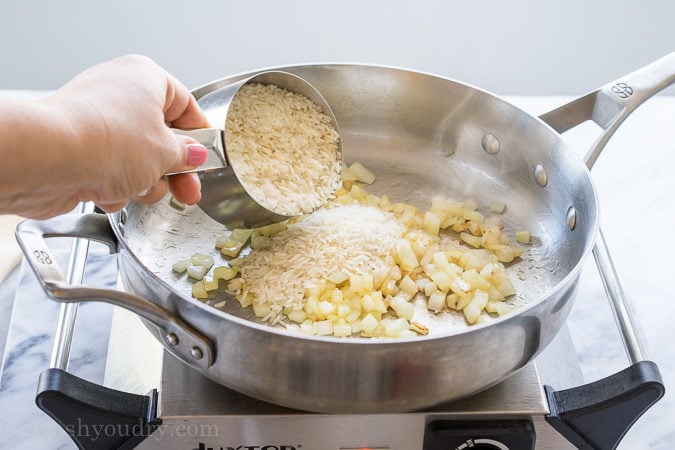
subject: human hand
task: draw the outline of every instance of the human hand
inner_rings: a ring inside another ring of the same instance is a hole
[[[156,202],[164,196],[168,187],[177,200],[192,205],[201,199],[199,178],[194,174],[164,175],[168,173],[186,170],[204,164],[207,149],[187,137],[174,134],[169,127],[188,129],[208,127],[208,122],[187,88],[150,59],[140,56],[126,56],[91,68],[81,73],[54,94],[27,106],[16,104],[6,112],[0,103],[0,130],[9,132],[9,139],[0,145],[3,156],[12,154],[18,157],[18,173],[7,168],[8,176],[0,184],[12,197],[0,195],[0,212],[10,212],[34,218],[44,218],[71,211],[79,201],[93,201],[105,211],[112,212],[125,206],[130,199],[145,203]]]
[[[94,154],[84,155],[80,160],[99,180],[87,195],[105,211],[113,211],[122,208],[131,197],[143,203],[156,202],[164,196],[168,185],[176,199],[190,205],[200,200],[200,185],[196,174],[183,174],[165,178],[164,173],[186,170],[205,162],[206,149],[187,137],[175,135],[168,127],[189,129],[207,127],[209,123],[186,87],[148,58],[140,56],[127,56],[94,67],[80,74],[58,92],[54,99],[77,105],[71,112],[75,126],[85,126],[82,143],[88,153],[92,145],[98,149]],[[93,162],[97,167],[90,167]]]

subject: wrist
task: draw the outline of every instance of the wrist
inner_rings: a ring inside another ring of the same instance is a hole
[[[67,125],[60,125],[59,115],[41,100],[29,101],[17,99],[1,99],[0,104],[0,127],[3,137],[0,141],[0,157],[3,161],[0,182],[0,213],[11,212],[28,216],[38,215],[43,203],[47,201],[57,203],[72,202],[77,196],[77,192],[67,170],[68,148],[62,144],[69,134]]]
[[[46,157],[50,159],[51,167],[57,167],[61,169],[64,180],[71,188],[77,188],[77,194],[81,197],[85,195],[84,191],[90,188],[92,176],[101,176],[96,174],[100,168],[93,157],[95,153],[90,150],[96,146],[96,136],[100,135],[98,131],[99,126],[95,121],[86,102],[74,96],[58,92],[41,100],[35,105],[41,118],[40,132],[44,134],[44,139],[50,143],[44,152]]]

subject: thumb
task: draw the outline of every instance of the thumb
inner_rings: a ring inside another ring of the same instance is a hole
[[[208,160],[208,151],[206,147],[188,136],[175,134],[178,149],[177,158],[174,163],[167,172],[172,173],[185,171],[193,169],[202,165]]]

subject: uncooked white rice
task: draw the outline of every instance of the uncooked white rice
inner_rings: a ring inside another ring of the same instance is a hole
[[[323,205],[331,198],[340,181],[341,159],[339,152],[339,134],[332,125],[330,119],[319,107],[306,97],[270,84],[251,83],[242,86],[232,101],[228,112],[225,133],[228,155],[233,169],[242,184],[251,197],[267,209],[283,215],[293,216],[311,212]]]
[[[401,238],[403,230],[399,221],[391,214],[374,206],[354,205],[336,205],[321,209],[303,218],[272,238],[270,246],[252,251],[243,261],[241,275],[247,290],[255,296],[256,301],[269,304],[271,311],[269,319],[274,324],[281,316],[284,307],[303,307],[305,288],[320,285],[333,274],[341,271],[349,275],[371,274],[390,267],[384,260],[390,254],[395,242]]]

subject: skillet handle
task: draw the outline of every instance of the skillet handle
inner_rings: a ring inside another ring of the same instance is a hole
[[[597,450],[615,449],[626,433],[639,418],[664,395],[665,390],[659,370],[656,364],[650,361],[641,361],[623,370],[600,380],[565,390],[556,390],[549,385],[544,386],[549,405],[550,413],[544,417],[549,424],[579,449]]]
[[[636,420],[664,395],[665,389],[657,364],[646,360],[635,327],[631,318],[627,299],[601,230],[599,230],[593,254],[631,365],[627,369],[596,382],[562,391],[557,391],[545,385],[551,411],[545,420],[579,448],[615,448],[624,435]],[[647,99],[675,82],[675,53],[671,53],[653,63],[580,98],[540,116],[540,118],[561,134],[589,119],[603,130],[583,158],[590,170],[605,146],[616,130],[631,113]]]
[[[616,130],[631,113],[647,99],[675,82],[675,51],[654,62],[606,85],[595,91],[540,116],[540,118],[558,132],[563,133],[588,120],[595,122],[603,131],[592,145],[584,158],[588,168],[592,168],[601,152]],[[593,252],[598,269],[629,358],[632,364],[644,360],[644,354],[640,346],[635,326],[630,317],[628,303],[601,229]]]
[[[102,243],[108,246],[112,254],[117,251],[117,240],[105,216],[100,214],[68,214],[44,221],[26,220],[17,227],[16,236],[25,257],[43,289],[51,299],[63,303],[76,303],[90,301],[99,301],[112,304],[127,309],[149,321],[159,328],[166,341],[165,345],[170,351],[189,364],[205,370],[214,363],[214,353],[213,346],[209,339],[174,314],[146,299],[122,291],[69,284],[55,261],[45,239],[52,237],[73,237],[84,238]]]
[[[562,133],[586,121],[593,120],[603,131],[586,154],[584,158],[588,167],[592,167],[603,149],[616,130],[631,113],[647,99],[675,82],[675,52],[666,56],[648,65],[614,81],[584,96],[540,116],[540,118],[558,132]]]

